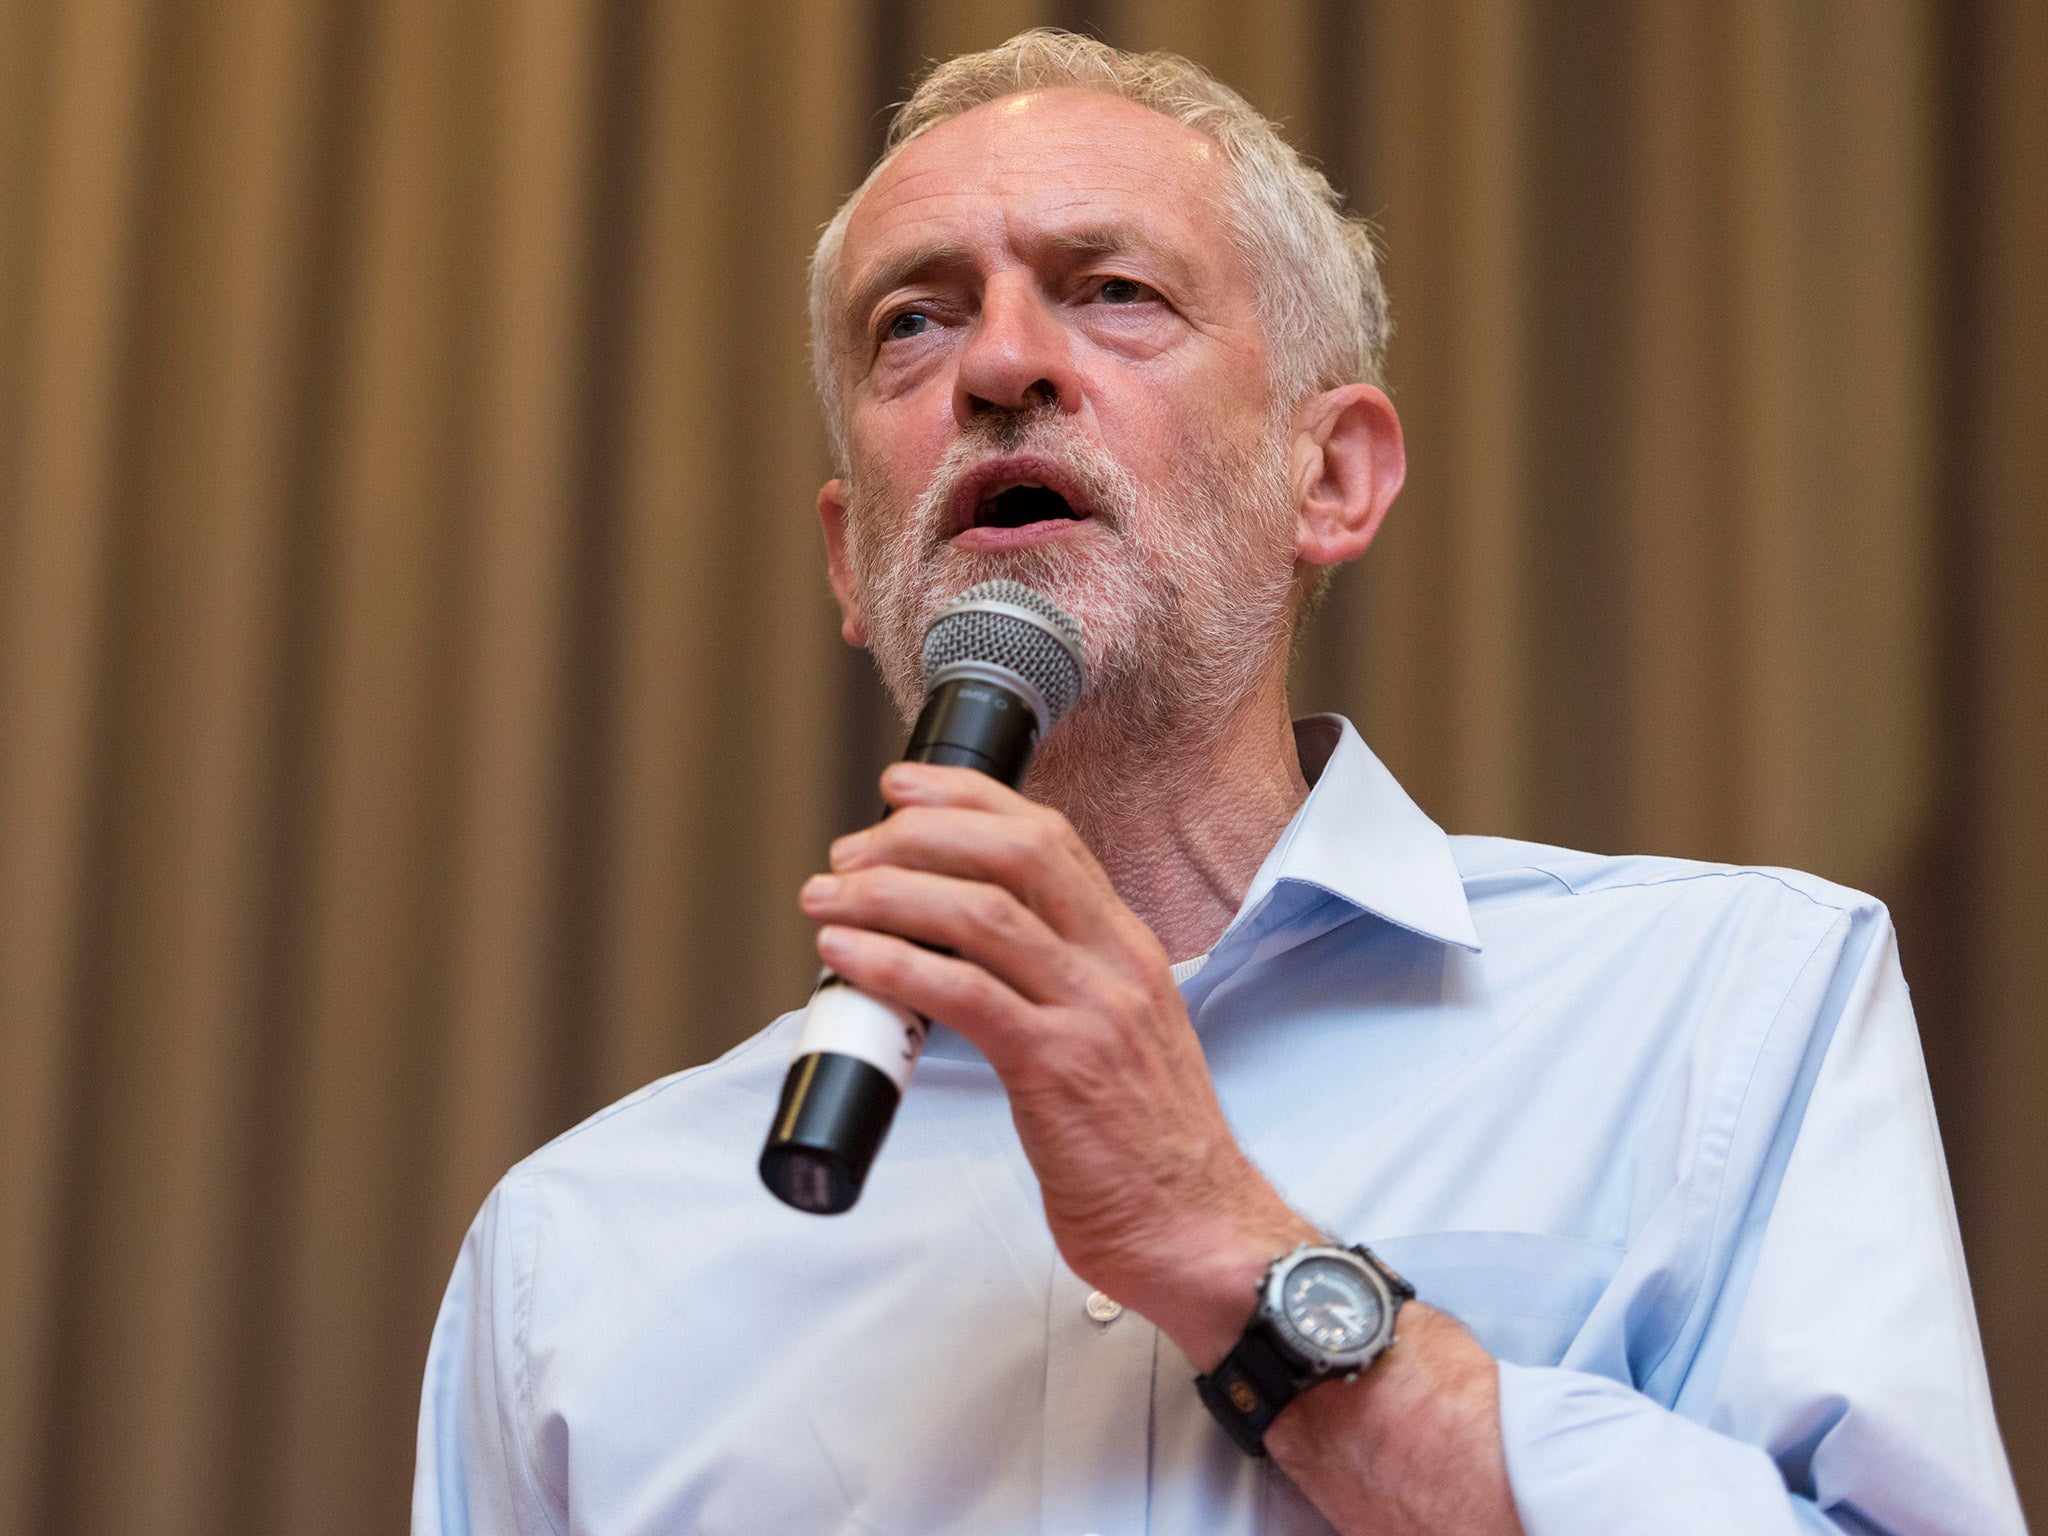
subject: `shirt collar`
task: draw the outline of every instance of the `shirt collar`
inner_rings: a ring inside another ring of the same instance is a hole
[[[1323,714],[1294,722],[1298,757],[1311,791],[1257,871],[1234,918],[1208,954],[1177,964],[1174,976],[1195,1015],[1208,995],[1257,960],[1348,919],[1328,898],[1440,943],[1477,951],[1481,948],[1447,836],[1419,809],[1344,717]],[[927,1050],[937,1057],[979,1058],[973,1046],[937,1025]],[[1284,885],[1309,896],[1307,901],[1273,901]],[[1304,927],[1305,906],[1315,912]]]
[[[1447,835],[1422,812],[1343,716],[1319,715],[1294,722],[1297,750],[1311,792],[1255,875],[1232,927],[1238,927],[1283,882],[1315,887],[1391,923],[1437,941],[1477,952],[1481,947]]]

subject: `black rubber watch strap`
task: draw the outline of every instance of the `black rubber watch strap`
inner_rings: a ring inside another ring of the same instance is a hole
[[[1264,1457],[1263,1435],[1276,1417],[1309,1383],[1307,1364],[1276,1340],[1263,1320],[1257,1320],[1213,1372],[1197,1377],[1198,1394],[1215,1418],[1249,1456]]]
[[[1266,1456],[1263,1435],[1280,1412],[1309,1386],[1343,1372],[1322,1370],[1288,1344],[1265,1312],[1263,1302],[1237,1344],[1212,1373],[1195,1378],[1199,1397],[1240,1448],[1253,1457]],[[1386,1343],[1392,1343],[1392,1327],[1402,1305],[1416,1297],[1414,1287],[1361,1244],[1348,1249],[1387,1287],[1389,1308]],[[1281,1256],[1267,1272],[1269,1277],[1293,1254]],[[1377,1357],[1376,1350],[1359,1367]]]
[[[1416,1299],[1417,1293],[1414,1286],[1363,1245],[1354,1245],[1348,1250],[1358,1256],[1370,1266],[1386,1281],[1394,1299],[1397,1316],[1399,1306]]]

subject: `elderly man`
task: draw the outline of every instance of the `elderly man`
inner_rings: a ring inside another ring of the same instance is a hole
[[[1558,1532],[2018,1532],[2022,1527],[1993,1419],[1917,1041],[1885,913],[1869,899],[1798,874],[1591,856],[1437,831],[1340,720],[1289,721],[1284,683],[1291,636],[1326,571],[1364,552],[1403,479],[1400,426],[1376,379],[1386,318],[1367,237],[1267,123],[1194,67],[1043,31],[937,69],[899,116],[890,151],[824,234],[813,269],[814,359],[842,473],[818,497],[846,639],[871,649],[906,714],[918,704],[920,632],[944,602],[988,576],[1030,582],[1086,627],[1091,683],[1017,794],[966,770],[897,765],[881,783],[892,818],[840,841],[800,897],[832,970],[935,1021],[931,1046],[859,1206],[831,1220],[793,1213],[763,1192],[753,1162],[795,1040],[788,1017],[710,1066],[652,1085],[532,1156],[494,1191],[462,1251],[428,1360],[415,1514],[418,1532]]]

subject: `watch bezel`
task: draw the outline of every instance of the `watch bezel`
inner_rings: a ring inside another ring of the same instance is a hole
[[[1350,1249],[1327,1245],[1302,1244],[1275,1262],[1266,1275],[1259,1309],[1280,1341],[1303,1360],[1317,1376],[1354,1375],[1365,1368],[1394,1341],[1399,1299],[1389,1281],[1375,1266]],[[1379,1325],[1372,1337],[1353,1350],[1328,1351],[1299,1332],[1285,1308],[1285,1287],[1289,1276],[1304,1263],[1317,1259],[1335,1259],[1361,1276],[1380,1301]]]

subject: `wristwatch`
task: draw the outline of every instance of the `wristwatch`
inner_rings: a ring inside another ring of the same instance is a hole
[[[1264,1457],[1263,1434],[1280,1412],[1303,1391],[1330,1378],[1353,1379],[1395,1341],[1394,1326],[1401,1305],[1415,1296],[1414,1288],[1363,1246],[1344,1248],[1303,1244],[1273,1260],[1258,1284],[1259,1305],[1237,1344],[1212,1373],[1196,1378],[1201,1400],[1247,1455]]]

